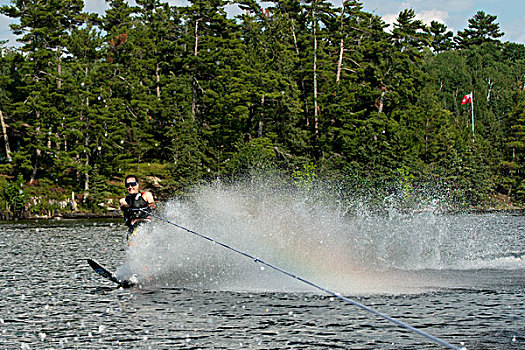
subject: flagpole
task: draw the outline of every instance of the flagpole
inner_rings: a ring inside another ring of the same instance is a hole
[[[473,140],[474,138],[474,107],[473,109],[474,103],[473,92],[471,92],[471,118],[472,126],[472,130]]]

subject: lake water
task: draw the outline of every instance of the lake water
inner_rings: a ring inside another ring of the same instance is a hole
[[[317,349],[338,348],[361,349],[442,349],[440,345],[344,302],[160,220],[155,220],[141,231],[135,246],[128,247],[125,241],[125,226],[115,220],[0,222],[0,348],[5,349],[166,349],[170,348],[213,349]],[[428,212],[381,215],[364,214],[342,217],[331,215],[331,209],[305,208],[306,202],[269,199],[256,204],[249,198],[223,192],[202,193],[192,202],[170,202],[163,205],[158,215],[244,251],[458,346],[465,346],[469,349],[525,349],[525,215],[518,213],[461,214],[451,215]],[[140,288],[120,289],[94,273],[86,263],[86,258],[93,258],[122,275],[135,273],[141,282]]]

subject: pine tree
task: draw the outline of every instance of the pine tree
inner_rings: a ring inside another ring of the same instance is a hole
[[[468,20],[469,24],[467,28],[462,31],[458,31],[455,40],[460,48],[467,48],[487,42],[499,42],[498,38],[502,37],[504,33],[500,31],[499,24],[496,22],[497,16],[487,14],[483,11],[478,11],[474,16],[474,17]]]
[[[389,62],[383,59],[386,52],[390,52],[392,47],[389,41],[389,37],[383,30],[386,25],[377,17],[363,12],[361,3],[357,1],[345,1],[340,13],[335,17],[332,26],[334,50],[337,54],[331,66],[335,72],[333,83],[325,99],[326,103],[325,110],[330,117],[325,126],[326,144],[331,146],[324,149],[324,160],[325,166],[333,165],[334,169],[340,169],[344,164],[353,163],[355,168],[358,164],[367,164],[368,154],[362,146],[369,143],[369,138],[367,123],[377,115],[376,100],[380,94],[386,93],[378,80],[380,65]]]
[[[305,115],[305,108],[304,99],[306,86],[305,81],[300,78],[303,74],[305,62],[300,57],[306,49],[304,41],[304,21],[305,15],[299,2],[294,0],[277,1],[274,7],[269,7],[264,10],[257,5],[251,7],[249,15],[243,17],[243,34],[249,53],[248,57],[250,61],[248,64],[255,79],[250,79],[252,84],[257,91],[252,100],[252,126],[250,135],[270,138],[281,161],[285,162],[293,162],[291,155],[305,155],[310,153],[312,146],[309,141],[310,135]],[[257,84],[261,79],[265,83]]]
[[[246,51],[241,39],[239,26],[234,20],[228,19],[224,10],[225,3],[221,0],[195,0],[185,11],[187,30],[186,44],[190,55],[189,66],[192,71],[192,117],[202,128],[202,133],[207,148],[205,152],[207,159],[214,162],[210,164],[206,164],[207,168],[215,172],[222,172],[224,160],[229,158],[238,143],[242,141],[244,137],[243,133],[249,119],[249,111],[246,100],[250,98],[250,92],[246,93]]]
[[[68,62],[68,68],[66,72],[67,81],[64,88],[68,91],[68,102],[69,108],[65,117],[62,133],[67,137],[68,143],[64,148],[64,152],[69,158],[69,162],[57,170],[64,173],[73,172],[68,178],[83,186],[77,190],[90,191],[91,174],[93,167],[97,165],[100,173],[106,175],[112,175],[118,172],[119,165],[116,161],[122,158],[123,142],[127,137],[119,117],[111,108],[111,90],[106,83],[111,76],[112,69],[111,64],[105,62],[104,53],[100,50],[103,40],[100,33],[90,24],[73,32],[68,43],[68,48],[74,55]]]
[[[428,46],[430,40],[427,28],[421,20],[415,19],[415,11],[412,9],[407,9],[400,12],[394,25],[394,28],[392,32],[392,36],[394,44],[400,51],[408,51],[413,56],[420,57],[423,48]]]
[[[12,104],[18,97],[16,86],[17,82],[20,78],[17,67],[22,59],[22,57],[13,50],[0,48],[3,52],[0,56],[0,138],[0,162],[12,162],[12,152],[15,145],[15,140],[9,136],[8,129],[9,127],[13,128],[9,124],[11,121]]]
[[[329,35],[329,27],[333,23],[336,12],[331,3],[321,0],[304,1],[303,8],[303,16],[302,33],[298,36],[300,73],[297,77],[298,84],[302,87],[303,108],[305,115],[305,129],[308,133],[310,146],[309,156],[313,158],[320,158],[322,154],[320,145],[323,134],[321,127],[325,123],[324,108],[324,100],[327,94],[331,94],[336,72],[332,53],[333,47]]]
[[[89,203],[90,209],[97,213],[102,211],[105,206],[107,198],[111,195],[108,190],[108,186],[106,182],[106,177],[100,174],[99,171],[98,165],[95,165],[91,171],[92,183],[89,197],[84,200]]]
[[[509,120],[510,128],[509,132],[505,140],[506,152],[507,156],[499,163],[501,178],[500,183],[502,188],[500,190],[508,195],[512,195],[521,201],[525,201],[525,110],[525,95],[522,91],[516,94],[516,103],[514,107],[511,111]]]
[[[137,2],[138,8],[137,23],[130,33],[129,41],[133,48],[134,58],[131,62],[130,71],[133,75],[135,88],[130,107],[136,115],[144,115],[139,124],[143,134],[139,136],[139,146],[134,147],[141,153],[142,157],[152,159],[161,157],[166,150],[159,146],[167,142],[165,138],[166,128],[171,125],[171,121],[179,112],[174,110],[170,103],[174,101],[168,90],[164,92],[164,87],[171,84],[174,77],[174,71],[180,76],[181,70],[176,61],[180,56],[182,49],[178,39],[181,35],[180,13],[168,5],[157,0],[143,0]],[[172,68],[171,63],[177,64]]]
[[[447,25],[443,24],[436,21],[431,21],[430,27],[427,28],[427,32],[431,35],[431,40],[430,45],[435,53],[438,54],[445,51],[449,51],[454,48],[453,33],[452,31],[447,31]]]
[[[22,171],[30,169],[30,182],[34,182],[39,174],[53,168],[55,161],[60,158],[60,148],[64,141],[59,132],[59,121],[63,116],[61,112],[64,107],[65,98],[62,86],[63,79],[62,75],[63,65],[62,59],[65,54],[64,45],[71,31],[83,22],[82,8],[84,3],[80,0],[62,0],[49,3],[34,3],[18,2],[11,6],[1,6],[0,12],[12,18],[17,18],[20,22],[10,25],[15,34],[21,35],[22,51],[26,58],[21,68],[21,74],[24,78],[20,88],[25,95],[25,103],[17,103],[14,108],[13,117],[24,121],[27,127],[24,133],[25,148],[15,158],[15,165]]]
[[[281,156],[294,149],[293,139],[300,135],[300,108],[297,100],[299,93],[297,86],[292,77],[297,63],[297,59],[293,36],[289,30],[290,18],[276,8],[263,9],[254,2],[243,4],[246,14],[240,16],[243,41],[246,48],[246,55],[242,70],[246,94],[245,95],[249,116],[246,124],[241,132],[247,136],[242,142],[250,145],[239,144],[239,149],[252,149],[253,143],[262,143],[255,139],[266,138]]]
[[[417,101],[417,96],[428,79],[421,67],[423,56],[423,50],[428,46],[429,36],[424,32],[426,28],[421,21],[415,19],[415,13],[411,10],[405,10],[400,13],[392,32],[391,43],[385,41],[374,43],[372,47],[376,46],[381,51],[375,51],[374,64],[369,66],[371,79],[366,79],[374,82],[375,91],[377,112],[365,122],[366,152],[369,162],[379,173],[387,176],[396,175],[394,170],[416,158],[414,154],[407,151],[402,141],[404,129],[407,124],[418,125],[423,129],[424,122],[412,119],[422,117],[420,109],[414,107]]]
[[[107,53],[107,66],[105,107],[108,113],[119,118],[118,124],[124,136],[120,141],[121,148],[121,154],[119,158],[122,167],[128,168],[141,163],[145,154],[154,147],[151,131],[149,110],[145,101],[147,83],[144,79],[144,67],[140,66],[140,56],[142,52],[141,46],[146,39],[142,37],[140,21],[136,15],[140,13],[140,8],[135,6],[129,6],[127,2],[122,0],[111,0],[109,4],[109,8],[102,19],[102,28],[106,31]]]
[[[25,209],[25,205],[27,201],[27,194],[24,190],[24,182],[23,178],[20,173],[15,180],[8,182],[6,186],[2,189],[4,193],[0,193],[0,196],[3,197],[7,204],[6,210],[12,214],[14,218],[18,218],[22,217]]]

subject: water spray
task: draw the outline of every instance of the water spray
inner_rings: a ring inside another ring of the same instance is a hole
[[[250,254],[235,248],[227,244],[223,243],[205,235],[182,226],[174,222],[143,209],[131,209],[142,211],[155,218],[206,240],[250,259],[257,263],[261,264],[276,271],[293,278],[330,295],[362,309],[397,325],[420,335],[432,341],[450,349],[459,350],[467,350],[466,347],[458,347],[446,341],[394,318],[356,301],[331,290],[325,288],[315,283],[293,273],[287,271]]]

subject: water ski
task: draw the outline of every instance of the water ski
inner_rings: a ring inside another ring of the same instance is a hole
[[[125,288],[129,288],[135,285],[136,284],[131,281],[125,280],[121,280],[117,279],[117,278],[113,272],[107,269],[93,259],[87,259],[88,263],[95,272],[105,278],[115,283],[120,287]]]

